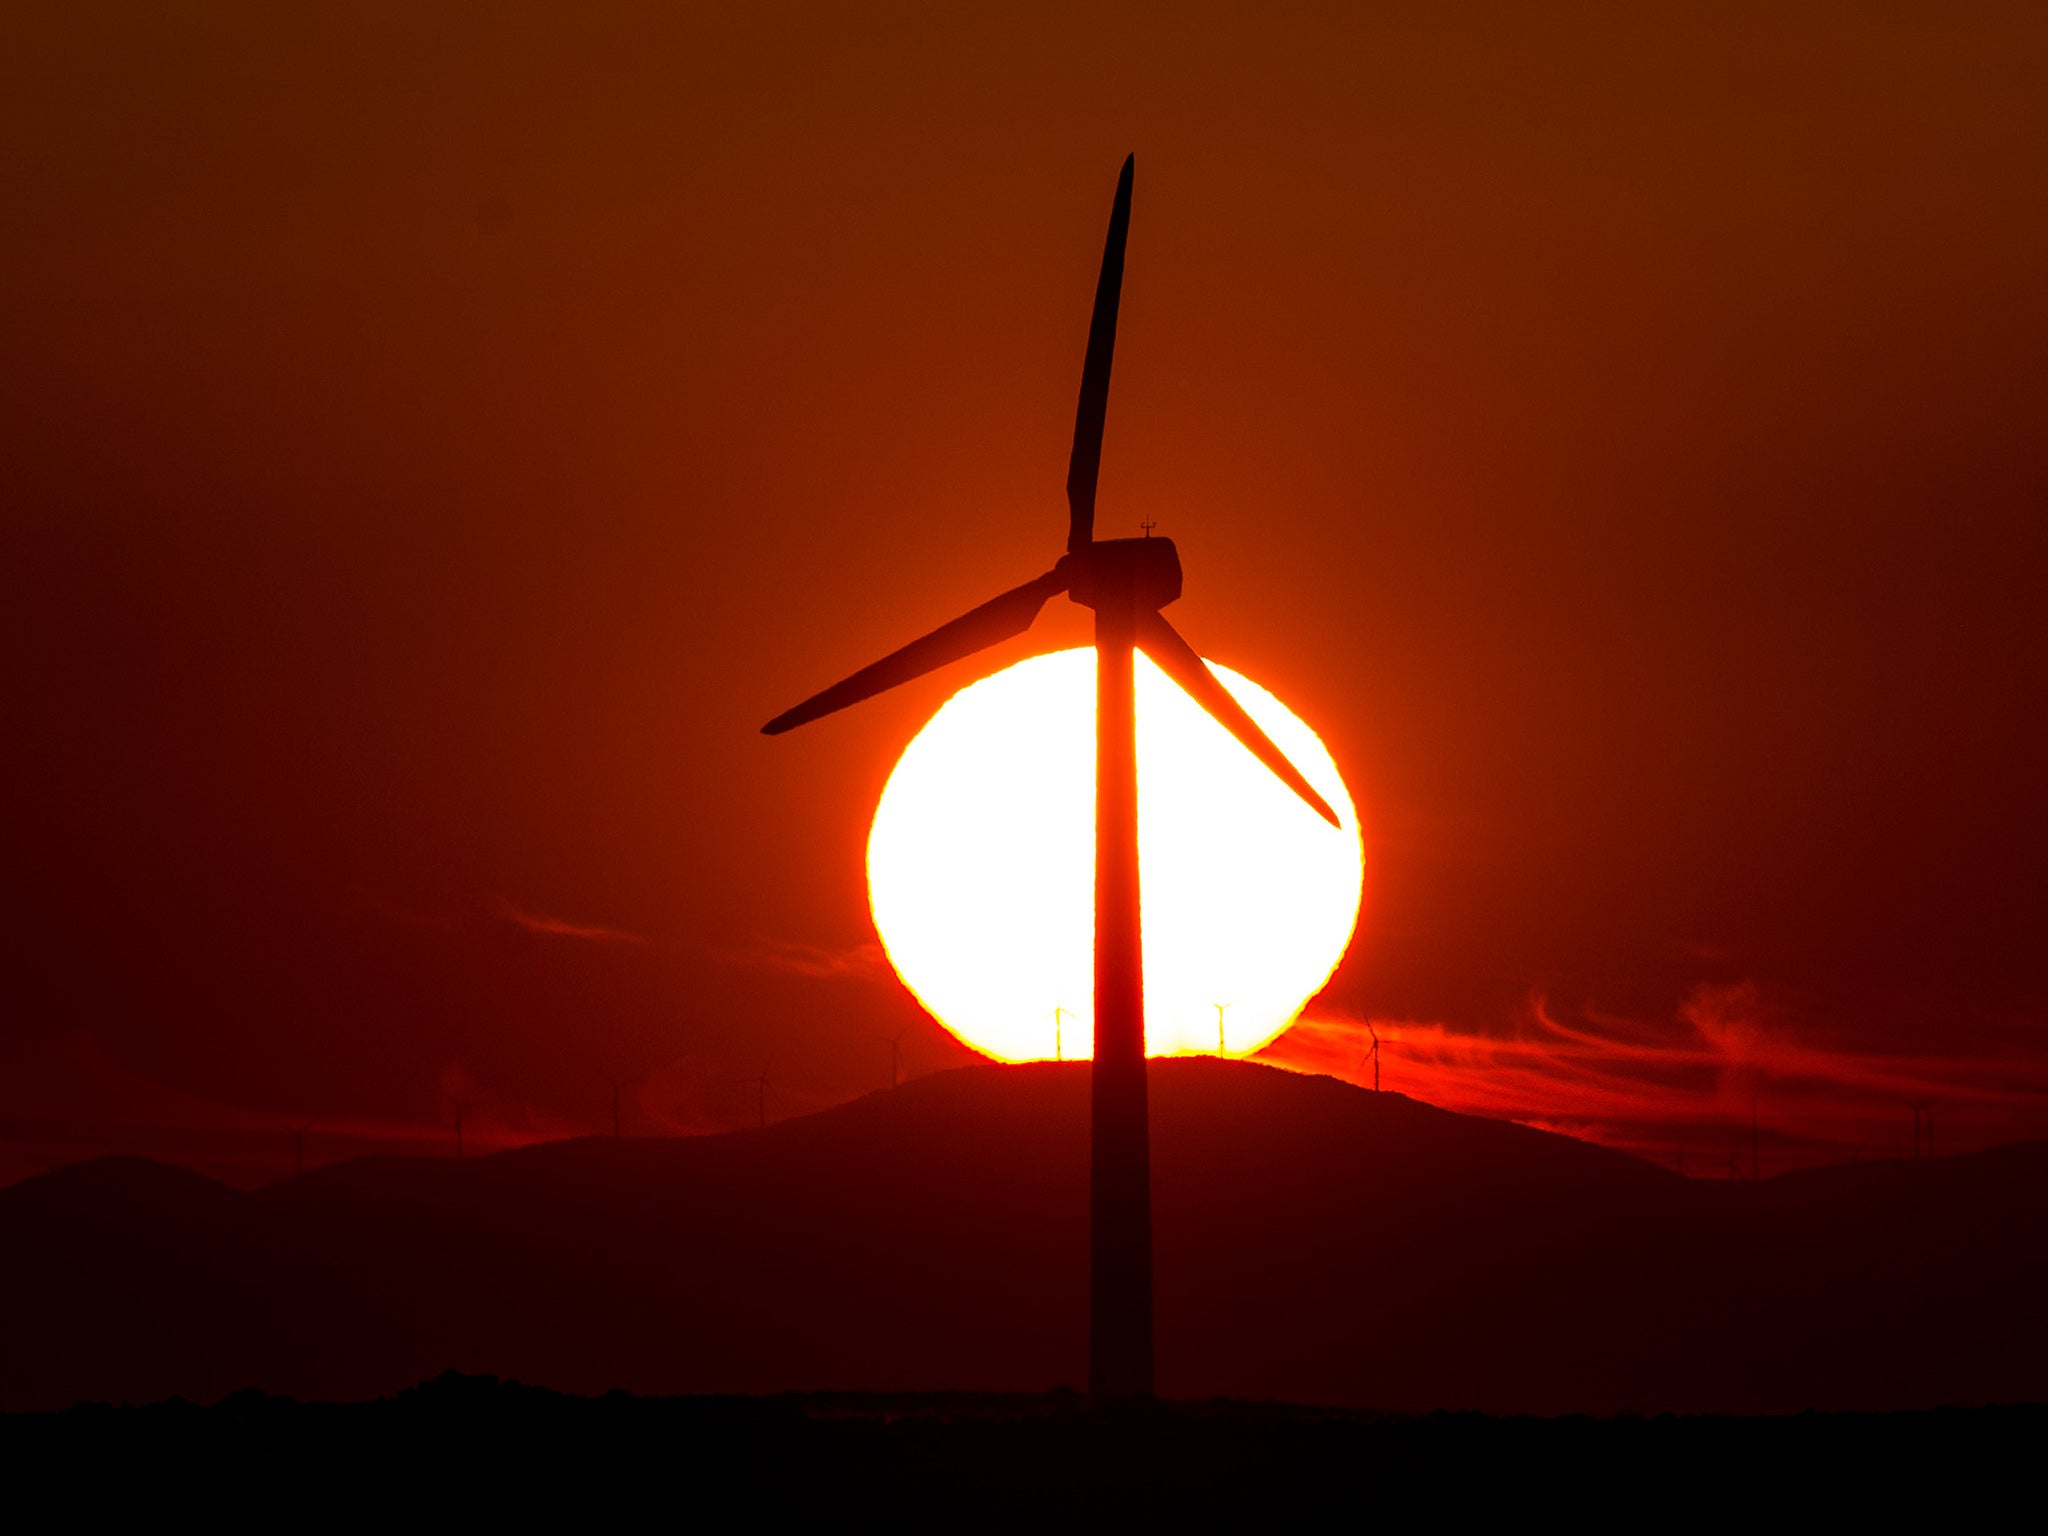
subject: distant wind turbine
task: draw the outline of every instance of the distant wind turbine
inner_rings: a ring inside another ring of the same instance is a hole
[[[1367,1027],[1372,1042],[1371,1047],[1361,1060],[1361,1065],[1369,1062],[1372,1068],[1373,1078],[1373,1092],[1380,1092],[1380,1061],[1381,1041],[1376,1032],[1368,1022]]]
[[[766,1105],[769,1095],[775,1091],[770,1078],[771,1059],[756,1076],[740,1079],[741,1082],[753,1085],[757,1093],[757,1128],[765,1130],[766,1118]]]
[[[454,1115],[455,1154],[459,1161],[464,1155],[464,1127],[467,1114],[474,1106],[474,1101],[458,1099],[454,1095],[443,1090],[444,1094],[453,1108]]]
[[[1227,1055],[1227,1047],[1225,1041],[1225,1025],[1224,1016],[1227,1009],[1236,1005],[1235,1001],[1228,1003],[1219,1003],[1213,1004],[1217,1012],[1218,1018],[1218,1055]]]
[[[1752,1121],[1750,1131],[1750,1146],[1751,1180],[1755,1183],[1759,1178],[1759,1157],[1758,1098],[1753,1091],[1752,1100]]]
[[[1153,1393],[1153,1293],[1148,1106],[1139,877],[1134,655],[1138,648],[1334,829],[1340,818],[1160,612],[1182,592],[1182,569],[1172,540],[1150,537],[1102,540],[1095,537],[1095,505],[1130,213],[1134,160],[1127,157],[1118,180],[1090,324],[1066,488],[1070,519],[1066,552],[1050,571],[996,597],[784,712],[762,728],[771,735],[787,731],[1011,639],[1029,628],[1046,602],[1061,593],[1094,610],[1097,675],[1093,1070],[1091,1076],[1090,1275],[1090,1392],[1100,1398],[1143,1398]]]
[[[620,1139],[622,1128],[622,1093],[624,1088],[637,1086],[645,1081],[644,1077],[620,1078],[600,1069],[600,1075],[610,1087],[611,1109],[611,1134],[614,1139]]]
[[[885,1036],[890,1048],[890,1086],[892,1090],[900,1085],[903,1058],[902,1041],[911,1026],[907,1024],[892,1036]]]
[[[1061,1006],[1056,1006],[1052,1011],[1051,1016],[1055,1024],[1055,1059],[1063,1061],[1063,1015],[1066,1010]]]
[[[1933,1161],[1933,1100],[1929,1098],[1910,1098],[1904,1103],[1913,1113],[1913,1161],[1917,1162],[1922,1157],[1927,1157],[1927,1161]],[[1926,1151],[1920,1151],[1924,1144]]]

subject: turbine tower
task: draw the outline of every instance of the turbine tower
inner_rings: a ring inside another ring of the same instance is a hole
[[[1100,1398],[1149,1398],[1153,1387],[1152,1258],[1148,1120],[1137,823],[1134,652],[1138,648],[1334,828],[1339,818],[1159,612],[1182,594],[1182,571],[1175,545],[1167,538],[1095,538],[1095,505],[1131,202],[1134,156],[1120,170],[1090,324],[1066,489],[1069,513],[1067,549],[1052,570],[987,602],[774,718],[762,729],[777,735],[1024,633],[1049,599],[1061,593],[1094,611],[1097,679],[1094,936],[1094,1046],[1091,1078],[1090,1285],[1090,1392]]]
[[[1373,1074],[1373,1091],[1377,1093],[1380,1089],[1380,1061],[1381,1039],[1368,1022],[1367,1027],[1372,1043],[1363,1060],[1370,1062]]]

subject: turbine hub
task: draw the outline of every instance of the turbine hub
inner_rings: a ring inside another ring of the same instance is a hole
[[[1177,600],[1182,592],[1182,570],[1174,543],[1163,536],[1091,542],[1064,558],[1070,573],[1069,597],[1076,603],[1093,608],[1126,604],[1142,612],[1154,612]]]

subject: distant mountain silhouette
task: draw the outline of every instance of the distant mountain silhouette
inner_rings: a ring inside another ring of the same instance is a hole
[[[364,1158],[246,1194],[143,1159],[100,1159],[0,1190],[0,1406],[17,1409],[100,1400],[211,1399],[241,1387],[347,1399],[396,1390],[452,1367],[577,1391],[1038,1390],[1085,1381],[1087,1066],[1050,1065],[953,1071],[765,1130],[694,1139],[565,1141],[466,1161]],[[1928,1163],[1871,1163],[1741,1183],[1695,1181],[1587,1143],[1250,1064],[1186,1058],[1153,1064],[1160,1390],[1168,1396],[1270,1398],[1408,1410],[1738,1412],[2048,1401],[2048,1144],[2032,1143]]]

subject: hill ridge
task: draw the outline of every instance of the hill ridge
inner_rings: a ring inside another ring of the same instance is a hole
[[[699,1138],[577,1138],[470,1159],[358,1158],[245,1193],[163,1165],[103,1159],[0,1191],[0,1407],[53,1407],[79,1398],[208,1400],[242,1387],[344,1399],[392,1391],[451,1368],[584,1392],[1043,1391],[1085,1380],[1088,1079],[1083,1065],[948,1072],[766,1128]],[[2033,1302],[2048,1286],[2048,1142],[1927,1164],[1867,1165],[1737,1185],[1692,1180],[1610,1148],[1243,1062],[1164,1061],[1153,1080],[1160,1388],[1170,1396],[1267,1398],[1410,1411],[1745,1411],[1907,1407],[2048,1399],[2048,1334]]]

